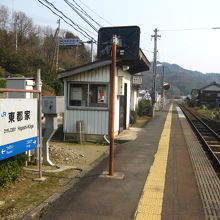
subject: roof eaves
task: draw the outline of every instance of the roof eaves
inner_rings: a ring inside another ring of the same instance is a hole
[[[58,79],[66,78],[73,75],[83,72],[93,69],[107,65],[111,64],[113,62],[110,60],[106,60],[102,61],[98,61],[94,62],[81,66],[77,67],[73,69],[66,70],[59,73],[57,76]]]

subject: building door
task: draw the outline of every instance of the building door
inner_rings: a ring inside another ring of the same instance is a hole
[[[127,105],[127,85],[125,82],[124,87],[124,96],[120,96],[119,114],[119,132],[120,132],[125,129],[126,129],[126,119],[127,111],[126,113]]]

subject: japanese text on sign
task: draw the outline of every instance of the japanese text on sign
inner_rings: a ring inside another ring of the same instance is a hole
[[[0,160],[2,160],[23,152],[33,149],[37,147],[38,140],[37,133],[37,99],[0,99]]]

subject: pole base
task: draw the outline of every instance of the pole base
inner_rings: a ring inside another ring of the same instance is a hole
[[[32,180],[38,182],[43,182],[48,178],[44,177],[40,177],[42,178],[36,178]]]
[[[101,175],[99,175],[99,177],[104,178],[117,179],[121,180],[124,179],[124,175],[125,177],[124,173],[120,172],[114,172],[114,175],[109,175],[109,171],[103,171]]]

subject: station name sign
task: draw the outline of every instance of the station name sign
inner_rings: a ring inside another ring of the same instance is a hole
[[[38,146],[37,113],[37,99],[0,99],[0,160],[3,160],[21,153],[35,148]]]

